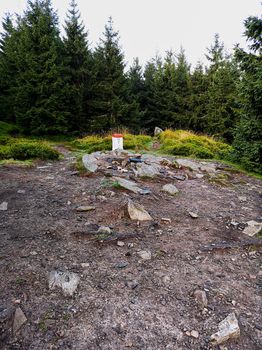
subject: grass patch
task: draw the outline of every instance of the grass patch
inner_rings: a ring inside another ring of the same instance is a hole
[[[99,136],[94,135],[88,136],[71,142],[71,144],[74,148],[83,150],[88,153],[91,153],[97,151],[107,151],[112,149],[112,135]],[[152,141],[152,137],[145,135],[139,135],[125,134],[123,138],[124,140],[124,149],[140,150],[144,150],[149,149]]]
[[[167,130],[158,135],[158,137],[161,144],[160,151],[169,154],[182,156],[195,157],[202,159],[224,159],[228,157],[231,153],[233,149],[230,145],[217,141],[211,137],[199,135],[189,131],[179,130],[174,131],[172,130]]]
[[[10,160],[10,159],[22,161],[34,159],[49,160],[55,160],[59,159],[59,152],[54,149],[44,142],[34,140],[19,138],[14,138],[5,136],[1,136],[0,141],[0,160]]]

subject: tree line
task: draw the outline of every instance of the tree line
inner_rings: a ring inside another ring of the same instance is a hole
[[[71,1],[64,27],[64,37],[59,30],[58,16],[52,7],[51,0],[29,0],[25,12],[14,20],[8,13],[3,20],[0,44],[0,119],[17,125],[24,134],[37,135],[69,134],[76,135],[92,132],[104,132],[119,127],[127,127],[135,133],[142,129],[151,132],[156,125],[165,128],[183,128],[214,135],[235,145],[237,159],[254,167],[262,163],[261,154],[262,127],[261,122],[262,98],[262,67],[261,56],[262,20],[256,17],[249,17],[245,22],[245,35],[251,47],[248,52],[236,47],[232,56],[227,54],[217,33],[212,44],[205,54],[209,63],[208,68],[199,63],[192,69],[182,48],[177,54],[169,50],[164,57],[157,56],[147,62],[143,70],[137,57],[127,71],[124,54],[119,43],[119,34],[114,28],[112,19],[110,18],[98,45],[94,49],[90,48],[87,31],[81,19],[75,0]]]

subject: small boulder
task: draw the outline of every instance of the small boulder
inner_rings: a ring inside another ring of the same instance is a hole
[[[2,211],[6,211],[8,207],[8,202],[2,202],[0,205],[0,210]]]
[[[231,339],[236,338],[240,336],[240,329],[238,323],[238,321],[234,313],[231,313],[222,321],[218,324],[218,329],[220,330],[216,333],[211,335],[211,336],[210,340],[213,345],[217,345],[222,344],[228,340]]]
[[[201,290],[195,290],[193,295],[194,295],[195,300],[199,303],[200,306],[204,308],[205,307],[207,307],[208,303],[206,292]]]
[[[27,319],[24,313],[20,307],[17,307],[15,311],[13,323],[13,333],[15,334],[27,321]]]
[[[152,218],[149,213],[145,210],[143,206],[130,200],[128,202],[128,213],[131,219],[131,220],[142,221],[148,221],[152,220]]]
[[[111,227],[104,226],[100,226],[97,232],[100,234],[111,234],[112,232],[110,228]]]
[[[155,164],[138,163],[136,166],[137,168],[137,175],[138,177],[147,178],[153,178],[160,174],[160,171],[161,167]]]
[[[80,280],[78,274],[71,272],[63,272],[54,270],[49,273],[48,282],[50,291],[51,290],[55,289],[57,287],[61,288],[63,292],[66,296],[73,296],[73,295],[76,290]]]
[[[93,154],[87,154],[83,156],[82,159],[83,164],[86,169],[87,170],[92,173],[94,173],[98,168],[98,164],[97,160]]]
[[[140,251],[139,252],[138,250],[137,255],[144,260],[150,260],[152,255],[150,251],[142,250]]]
[[[161,128],[157,127],[155,127],[154,132],[154,136],[156,136],[163,132],[163,130]]]
[[[176,195],[179,191],[175,185],[171,184],[167,184],[162,187],[162,191],[167,193],[171,195]]]

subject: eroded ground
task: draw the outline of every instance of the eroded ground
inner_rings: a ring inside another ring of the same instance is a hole
[[[0,348],[34,350],[57,349],[97,350],[140,349],[152,350],[161,349],[212,349],[209,340],[211,334],[217,331],[217,324],[233,311],[237,316],[241,332],[240,338],[225,343],[227,349],[247,350],[262,349],[261,293],[262,289],[261,249],[260,245],[230,249],[204,249],[215,242],[237,243],[250,238],[243,234],[244,223],[250,220],[261,221],[261,181],[241,174],[230,173],[229,186],[209,182],[208,177],[187,179],[183,181],[160,178],[152,180],[139,180],[138,184],[151,189],[152,193],[147,195],[135,194],[110,185],[108,177],[99,172],[88,177],[73,175],[71,154],[66,154],[65,160],[53,163],[43,163],[31,168],[9,166],[0,168],[0,203],[8,201],[8,209],[0,212]],[[49,290],[47,275],[53,270],[76,272],[80,277],[80,282],[73,297],[65,296],[60,289]],[[129,198],[142,204],[155,221],[138,224],[129,219],[126,210],[126,204]],[[100,242],[97,236],[87,234],[88,224],[108,226],[121,238]],[[16,334],[12,334],[13,312],[18,306],[24,311],[27,321]],[[193,292],[197,289],[205,291],[208,299],[208,305],[205,309],[193,298]],[[163,185],[172,182],[181,191],[174,197],[160,191]],[[75,210],[81,205],[95,206],[95,210],[81,213]],[[142,250],[151,253],[151,260],[142,260],[137,253]],[[200,334],[197,338],[188,335],[193,329]],[[192,218],[188,211],[199,214],[197,218]],[[170,218],[171,222],[163,221],[162,218]],[[124,246],[117,246],[120,239]]]

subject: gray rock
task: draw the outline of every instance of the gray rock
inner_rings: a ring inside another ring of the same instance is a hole
[[[0,205],[0,210],[2,211],[6,211],[8,207],[8,202],[2,202]]]
[[[162,187],[162,191],[163,191],[171,195],[176,195],[179,191],[175,185],[171,184],[167,184]]]
[[[17,307],[15,311],[13,323],[13,333],[15,334],[27,321],[27,319],[24,313],[20,307]]]
[[[150,251],[142,250],[140,251],[139,252],[138,250],[137,255],[144,260],[150,260],[152,256],[152,255]]]
[[[190,211],[188,212],[191,217],[195,219],[196,218],[198,218],[198,214],[197,214],[193,212]]]
[[[25,194],[26,191],[21,189],[16,192],[19,194]]]
[[[111,179],[117,182],[121,187],[137,194],[140,194],[138,193],[143,192],[143,189],[139,187],[136,183],[136,182],[128,180],[119,177],[115,177]]]
[[[156,136],[163,132],[163,130],[161,128],[157,127],[155,127],[154,132],[154,136]]]
[[[254,236],[259,233],[262,229],[262,223],[257,222],[253,220],[246,222],[247,226],[243,231],[243,233],[249,236]]]
[[[80,206],[76,209],[79,213],[80,212],[92,211],[96,209],[94,206]]]
[[[111,231],[110,227],[104,226],[100,226],[97,232],[100,234],[111,234],[112,231]]]
[[[152,220],[152,218],[149,213],[145,210],[143,206],[130,200],[128,202],[128,212],[131,219],[131,220],[142,221],[147,221]]]
[[[65,296],[72,296],[76,290],[80,280],[80,278],[77,273],[69,272],[63,272],[54,270],[50,272],[48,279],[49,289],[52,290],[56,288],[57,287],[61,288]]]
[[[149,164],[143,163],[139,163],[136,165],[137,171],[137,176],[145,178],[153,178],[160,174],[161,167],[156,164]]]
[[[115,267],[120,269],[124,268],[128,266],[128,263],[126,262],[120,262],[116,264]]]
[[[82,157],[82,161],[84,166],[89,172],[94,173],[98,168],[98,162],[94,154],[87,154]]]
[[[208,303],[206,292],[201,290],[195,290],[194,293],[194,297],[200,306],[204,308],[205,307],[207,307]]]
[[[234,313],[231,313],[222,321],[218,324],[218,329],[220,330],[216,333],[211,335],[211,336],[210,340],[213,345],[217,345],[225,343],[227,340],[239,337],[240,335],[240,329],[238,323],[238,321]]]

